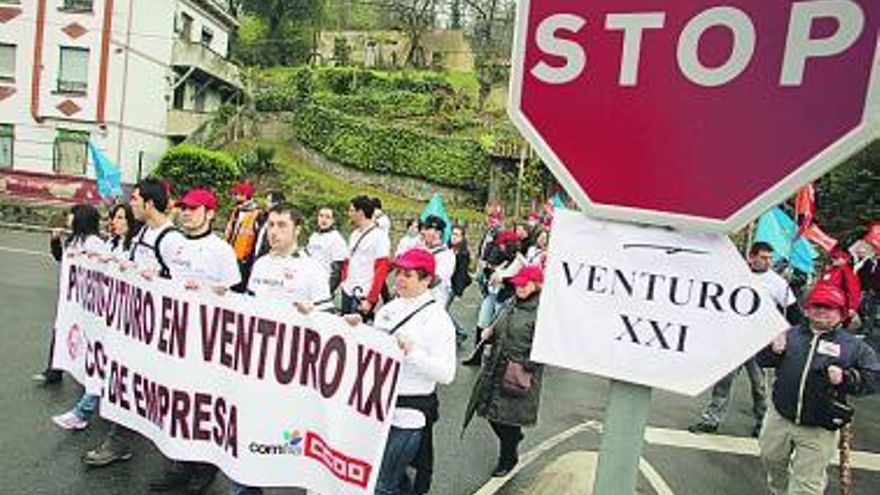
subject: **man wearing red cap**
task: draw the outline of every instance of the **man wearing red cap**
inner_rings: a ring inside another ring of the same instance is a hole
[[[394,281],[398,297],[382,307],[377,311],[374,325],[376,329],[393,335],[404,355],[397,388],[398,398],[392,417],[392,422],[376,486],[376,495],[398,495],[405,483],[406,469],[418,456],[420,469],[429,469],[433,459],[432,434],[433,425],[439,417],[436,384],[451,384],[455,374],[455,330],[451,319],[442,305],[435,301],[429,288],[435,275],[436,265],[433,254],[420,248],[414,248],[398,256],[394,263],[395,272]],[[362,319],[356,315],[350,315],[345,318],[356,326]],[[429,484],[416,491],[425,494]]]
[[[825,270],[820,279],[821,281],[835,286],[841,289],[846,299],[846,307],[847,311],[844,317],[844,326],[850,326],[852,318],[857,317],[861,302],[861,284],[850,263],[851,259],[850,253],[836,247],[831,253],[831,263]],[[856,327],[860,326],[860,323],[853,326]]]
[[[210,190],[203,188],[196,188],[187,192],[179,201],[181,226],[185,237],[177,252],[168,262],[173,281],[181,282],[187,290],[210,290],[218,294],[222,294],[240,283],[241,278],[235,254],[231,246],[212,232],[211,225],[216,215],[217,203],[216,196]],[[179,461],[170,462],[164,473],[158,478],[150,482],[150,491],[163,491],[184,488],[190,493],[201,493],[212,483],[218,469],[211,464]]]
[[[839,287],[819,281],[805,300],[806,325],[795,326],[779,336],[757,356],[761,366],[776,368],[771,405],[766,415],[759,439],[762,460],[766,469],[769,488],[773,495],[818,495],[824,493],[827,480],[826,470],[835,452],[837,430],[852,419],[852,410],[846,403],[846,395],[865,395],[877,392],[880,375],[880,362],[872,348],[842,328],[841,324],[848,311],[846,296]]]
[[[231,192],[237,205],[230,214],[225,231],[225,240],[234,248],[243,279],[245,283],[253,260],[252,255],[255,248],[258,228],[258,222],[261,212],[258,205],[253,199],[255,192],[254,186],[246,182],[240,182],[234,186]]]

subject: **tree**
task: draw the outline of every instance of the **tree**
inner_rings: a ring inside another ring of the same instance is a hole
[[[324,13],[324,0],[240,0],[240,7],[245,14],[244,31],[236,38],[235,53],[247,63],[262,65],[290,65],[307,61],[314,47],[314,37],[320,28]]]
[[[463,24],[462,1],[464,0],[451,0],[450,5],[450,27],[453,29],[461,29]]]
[[[427,62],[422,44],[422,40],[426,32],[434,27],[436,18],[436,9],[439,4],[439,0],[376,0],[369,3],[391,15],[392,21],[406,33],[410,43],[405,63],[410,66],[423,67]]]
[[[491,92],[492,86],[506,79],[508,70],[507,58],[511,47],[515,12],[515,2],[508,0],[462,0],[471,11],[473,20],[469,34],[475,53],[475,68],[479,86],[478,101],[478,108],[481,113]]]
[[[864,234],[865,226],[880,220],[880,148],[880,141],[875,141],[873,144],[824,176],[816,184],[817,223],[830,234],[836,236],[846,247],[857,238]]]

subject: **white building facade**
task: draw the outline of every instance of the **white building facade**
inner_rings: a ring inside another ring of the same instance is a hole
[[[221,104],[233,101],[241,92],[239,69],[228,61],[229,36],[238,25],[229,1],[211,0],[0,0],[0,174],[18,173],[71,178],[94,178],[94,173],[85,143],[90,141],[121,169],[124,183],[133,183],[150,172],[169,145],[179,142],[205,122]]]

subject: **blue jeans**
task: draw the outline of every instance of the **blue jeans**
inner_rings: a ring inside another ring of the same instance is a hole
[[[389,433],[375,490],[375,495],[398,495],[402,493],[401,488],[405,484],[406,469],[418,453],[422,435],[422,429],[403,429],[392,427]]]
[[[481,304],[478,315],[477,326],[481,328],[486,328],[491,324],[495,316],[497,309],[497,293],[492,292],[490,291],[484,298]],[[481,337],[477,336],[478,340]]]
[[[100,396],[89,394],[84,392],[74,408],[73,413],[79,418],[83,420],[88,420],[94,413],[97,409],[100,401]]]
[[[255,487],[251,487],[237,483],[236,481],[229,479],[229,486],[228,495],[262,495],[263,493],[262,489]]]

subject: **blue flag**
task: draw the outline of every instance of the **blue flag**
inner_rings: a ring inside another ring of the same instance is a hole
[[[556,193],[552,196],[551,201],[554,209],[565,209],[565,205],[562,199],[559,194],[560,193]]]
[[[121,174],[119,168],[114,164],[90,141],[88,146],[95,168],[95,173],[98,191],[102,198],[117,198],[122,196]]]
[[[446,224],[446,227],[443,234],[443,242],[448,243],[451,236],[452,228],[452,222],[445,209],[440,196],[439,193],[435,193],[421,214],[419,219],[423,221],[427,216],[433,215],[443,219]]]
[[[794,220],[785,213],[781,208],[777,206],[768,211],[759,218],[754,240],[766,242],[774,248],[774,260],[782,258],[788,260],[791,266],[807,274],[813,274],[815,270],[814,261],[819,255],[806,238],[802,237],[797,237],[798,227]]]

